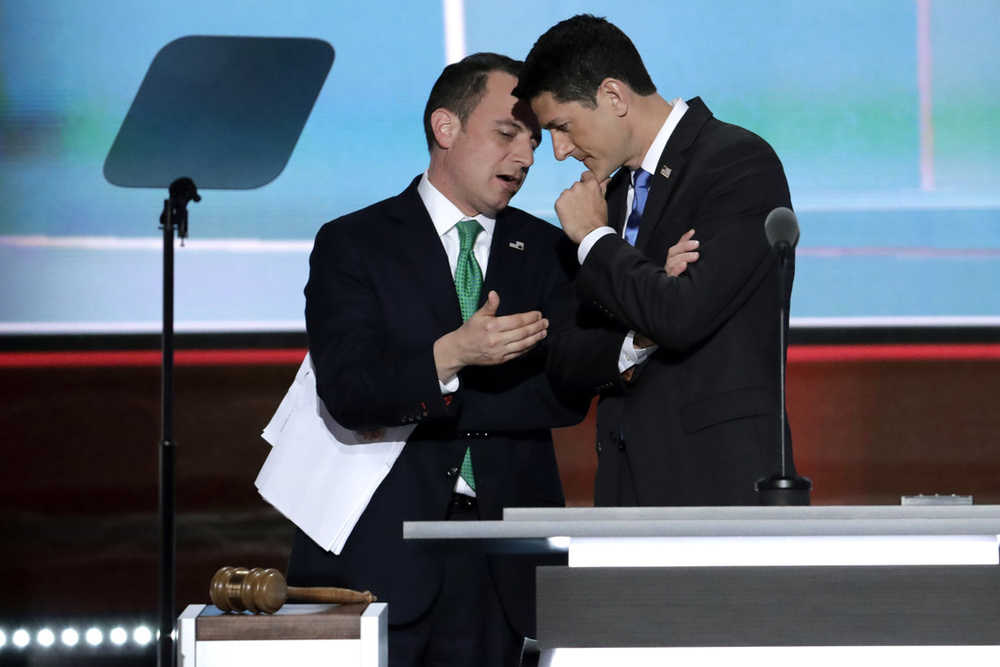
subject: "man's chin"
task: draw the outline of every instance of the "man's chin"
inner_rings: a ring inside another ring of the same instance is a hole
[[[592,174],[597,177],[597,181],[602,181],[609,177],[614,170],[609,170],[607,165],[598,162],[592,158],[585,158],[582,162]]]

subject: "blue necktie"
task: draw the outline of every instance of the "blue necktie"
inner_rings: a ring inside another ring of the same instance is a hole
[[[634,246],[636,241],[642,218],[642,214],[645,206],[649,190],[651,174],[640,168],[634,172],[634,193],[631,211],[626,223],[624,238],[629,244]]]

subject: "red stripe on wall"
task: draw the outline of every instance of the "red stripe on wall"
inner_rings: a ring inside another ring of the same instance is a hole
[[[875,362],[901,360],[924,361],[969,360],[1000,360],[1000,344],[870,344],[868,345],[840,345],[790,346],[788,354],[789,363],[838,362],[842,361],[857,362]]]
[[[0,353],[0,368],[37,367],[86,367],[159,366],[162,362],[162,352],[155,350],[138,350],[134,351],[67,351],[45,352],[14,352]],[[174,366],[272,365],[295,364],[302,362],[306,349],[223,349],[219,350],[176,350],[174,354]]]
[[[1000,344],[881,344],[877,345],[806,345],[790,346],[788,356],[789,364],[835,362],[930,361],[963,360],[1000,360]],[[41,352],[0,352],[0,368],[69,367],[159,366],[163,358],[158,350],[137,350],[133,351],[63,351]],[[223,349],[219,350],[176,350],[174,363],[178,366],[275,365],[300,363],[305,353],[306,349]]]

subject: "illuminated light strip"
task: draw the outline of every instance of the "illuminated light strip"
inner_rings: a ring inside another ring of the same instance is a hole
[[[25,625],[17,625],[7,628],[0,628],[0,655],[7,653],[25,655],[31,652],[49,655],[84,650],[86,655],[93,655],[96,650],[109,650],[120,656],[120,651],[127,648],[145,650],[156,647],[153,643],[154,635],[149,625],[144,623],[137,625],[126,623],[133,627],[130,642],[128,632],[122,623],[103,628],[87,623],[71,623],[60,631],[57,636],[55,631],[64,621],[42,624],[35,628]],[[88,628],[83,631],[76,628]]]
[[[445,65],[451,64],[465,57],[466,51],[464,0],[442,0],[442,4],[444,23],[445,53]]]
[[[128,238],[124,237],[52,236],[37,235],[23,236],[0,236],[0,246],[28,248],[78,249],[101,251],[143,251],[158,252],[162,250],[162,239],[151,237]],[[800,246],[797,250],[797,256],[839,257],[844,256],[956,257],[1000,257],[1000,248],[939,248],[923,246],[912,247],[902,246]],[[302,254],[309,253],[314,245],[312,241],[294,240],[227,239],[186,239],[182,249],[191,252],[222,252],[248,254],[259,253],[281,253]],[[178,239],[174,244],[177,249],[182,248],[181,243]]]
[[[931,0],[916,0],[917,34],[917,79],[919,103],[919,128],[921,189],[927,191],[935,190],[934,149],[932,78],[931,8]]]
[[[79,249],[109,251],[161,251],[163,247],[162,238],[152,237],[78,236],[12,235],[0,235],[0,246],[31,248]],[[291,240],[233,239],[205,238],[197,239],[175,240],[175,248],[193,252],[269,253],[309,253],[314,241]]]
[[[1000,248],[953,248],[876,246],[862,247],[817,246],[813,247],[801,247],[796,250],[796,256],[826,257],[865,256],[919,258],[1000,258]]]
[[[790,325],[792,329],[831,328],[891,328],[926,327],[924,328],[1000,327],[1000,316],[864,316],[860,317],[790,317]]]
[[[972,327],[1000,327],[1000,316],[863,316],[859,317],[791,317],[790,324],[793,329],[836,328],[853,328]],[[47,335],[82,334],[96,335],[161,333],[162,329],[160,322],[0,322],[0,335],[18,335],[43,334]],[[234,321],[220,320],[216,321],[177,321],[174,327],[176,333],[212,333],[216,334],[239,333],[305,333],[304,320],[284,320]]]
[[[881,344],[877,345],[799,345],[789,347],[788,358],[790,364],[803,363],[854,361],[858,362],[967,360],[980,361],[1000,360],[1000,344]],[[156,350],[114,350],[110,351],[70,351],[8,352],[0,353],[0,368],[119,367],[158,366],[162,360],[161,352]],[[276,349],[177,350],[174,355],[175,365],[190,366],[274,365],[300,363],[306,352],[305,348]]]

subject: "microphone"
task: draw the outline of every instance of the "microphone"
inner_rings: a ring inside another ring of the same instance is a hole
[[[794,266],[794,251],[799,239],[799,228],[795,213],[787,207],[779,207],[772,210],[765,219],[765,234],[773,252],[777,253],[778,263],[777,267],[779,304],[778,316],[779,322],[778,388],[777,423],[778,434],[777,472],[772,476],[758,480],[756,484],[760,505],[808,505],[812,484],[810,479],[789,474],[788,451],[786,440],[787,419],[785,406],[786,330],[790,293],[789,266]]]
[[[786,254],[794,251],[799,239],[799,228],[795,213],[787,207],[778,207],[771,211],[765,219],[765,233],[769,243],[779,254]]]

